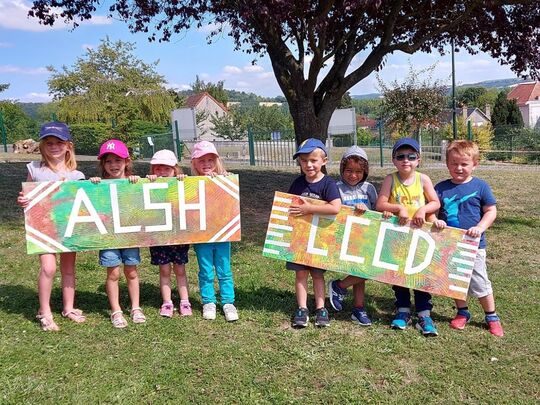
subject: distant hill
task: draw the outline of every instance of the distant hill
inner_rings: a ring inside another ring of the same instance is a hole
[[[530,79],[512,78],[505,79],[488,80],[475,83],[466,84],[460,85],[455,88],[459,89],[461,88],[476,87],[493,88],[497,88],[501,89],[525,82],[530,81]],[[351,98],[356,99],[376,99],[381,97],[381,93],[368,93],[370,94],[358,95],[351,95]]]

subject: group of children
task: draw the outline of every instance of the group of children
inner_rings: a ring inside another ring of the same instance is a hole
[[[468,236],[480,239],[479,249],[474,263],[468,295],[477,297],[485,313],[485,320],[491,333],[496,336],[505,335],[496,311],[492,287],[487,274],[485,232],[496,219],[496,201],[488,184],[484,181],[472,176],[481,159],[476,143],[461,140],[450,143],[446,151],[446,162],[451,178],[439,183],[434,187],[429,177],[417,171],[421,156],[419,143],[411,138],[401,138],[395,144],[392,151],[392,161],[397,171],[385,177],[378,196],[373,185],[367,181],[369,166],[366,151],[356,146],[349,148],[342,157],[340,164],[340,179],[337,183],[326,174],[325,167],[328,160],[326,147],[320,140],[309,138],[301,144],[293,157],[298,161],[303,174],[293,181],[288,193],[327,201],[324,205],[311,204],[306,200],[291,206],[289,211],[290,215],[297,216],[310,214],[331,215],[338,213],[342,204],[354,207],[359,214],[363,214],[367,209],[382,212],[384,219],[396,214],[400,225],[422,226],[426,221],[431,222],[439,229],[449,226],[465,229]],[[324,306],[325,298],[324,270],[294,263],[287,263],[287,268],[295,271],[295,288],[298,307],[293,316],[292,325],[300,328],[307,327],[309,320],[309,312],[307,308],[307,282],[309,273],[312,278],[315,303],[315,326],[326,326],[330,323],[328,313]],[[368,327],[372,323],[364,307],[365,279],[349,275],[341,280],[333,280],[328,283],[328,295],[330,303],[334,310],[341,311],[348,287],[353,286],[354,303],[351,316],[352,322]],[[417,321],[416,326],[425,336],[437,336],[438,332],[431,317],[432,303],[430,293],[418,290],[413,291]],[[394,286],[396,313],[391,325],[392,329],[403,330],[411,323],[411,290],[400,286]],[[456,300],[457,313],[450,323],[451,328],[462,330],[471,318],[466,301]]]
[[[230,263],[230,241],[194,245],[199,265],[199,284],[203,306],[203,318],[211,320],[216,318],[216,295],[214,285],[215,271],[218,279],[222,307],[226,321],[236,321],[239,317],[235,304],[234,284]],[[71,134],[67,125],[60,122],[50,122],[40,128],[39,142],[42,161],[27,164],[29,182],[75,180],[85,180],[84,174],[77,170]],[[133,323],[146,323],[146,318],[139,304],[139,279],[137,268],[141,261],[139,248],[123,248],[119,249],[106,249],[99,251],[99,264],[107,269],[106,290],[111,310],[111,323],[116,328],[125,328],[128,324],[119,302],[119,280],[122,263],[131,305],[130,316]],[[185,265],[188,261],[189,245],[150,246],[151,263],[160,267],[160,287],[163,303],[159,312],[161,316],[171,318],[175,309],[171,296],[171,266],[175,274],[180,298],[178,309],[181,316],[192,316],[192,309],[189,301],[188,286]],[[126,179],[133,184],[141,178],[133,174],[133,166],[127,146],[119,140],[111,139],[101,145],[98,157],[100,177],[93,177],[89,180],[96,184],[103,179]],[[59,329],[53,318],[50,303],[54,275],[56,271],[56,256],[53,252],[39,255],[40,269],[38,280],[39,308],[37,318],[44,331],[55,331]],[[63,304],[62,316],[78,323],[86,321],[82,311],[74,308],[75,288],[75,266],[76,252],[59,253]],[[197,176],[214,176],[228,174],[213,143],[202,141],[194,145],[191,156],[191,173]],[[184,177],[175,154],[168,150],[160,150],[152,156],[150,174],[146,177],[153,182],[159,177]],[[31,202],[21,191],[17,201],[24,209]]]
[[[470,141],[453,141],[446,151],[446,160],[451,178],[434,186],[428,176],[416,171],[420,158],[420,146],[413,138],[403,138],[397,141],[392,150],[392,160],[397,170],[384,179],[379,195],[373,185],[366,180],[369,174],[368,156],[363,149],[353,146],[346,151],[340,162],[341,179],[337,183],[326,173],[327,149],[320,140],[310,138],[301,144],[294,155],[303,173],[290,186],[288,193],[327,201],[322,205],[312,204],[305,200],[290,207],[289,214],[296,217],[310,214],[336,215],[343,204],[354,207],[360,215],[369,210],[381,211],[386,218],[396,214],[401,225],[422,226],[427,220],[441,229],[447,225],[467,230],[467,235],[481,239],[468,294],[478,298],[485,312],[485,319],[492,334],[503,337],[503,330],[496,312],[491,284],[487,275],[484,233],[496,218],[496,201],[487,183],[472,176],[479,162],[478,146]],[[203,307],[203,318],[211,320],[216,318],[216,297],[214,279],[217,272],[222,307],[226,321],[236,321],[239,317],[235,304],[234,282],[230,265],[231,242],[194,244],[199,267],[198,279]],[[86,178],[77,168],[70,130],[64,123],[52,122],[41,126],[39,138],[42,161],[28,163],[28,181],[82,180]],[[144,323],[146,318],[139,304],[139,281],[137,266],[140,262],[139,248],[103,249],[99,253],[99,264],[107,268],[106,289],[111,309],[111,322],[115,328],[125,328],[128,324],[119,302],[119,276],[122,263],[131,303],[130,317],[133,323]],[[159,266],[162,303],[159,314],[171,318],[176,310],[171,297],[171,266],[176,278],[180,299],[178,310],[181,316],[192,316],[185,266],[188,261],[189,245],[150,247],[151,264]],[[308,276],[312,277],[316,311],[315,325],[324,327],[330,325],[329,314],[325,307],[325,289],[324,270],[288,262],[286,268],[295,271],[295,289],[298,308],[293,315],[292,326],[302,328],[308,325]],[[100,177],[89,178],[94,184],[104,179],[127,179],[134,184],[141,178],[133,174],[133,167],[126,144],[114,138],[101,145],[99,156]],[[367,327],[372,323],[364,307],[365,279],[353,276],[328,282],[328,294],[331,307],[341,312],[348,287],[353,286],[354,304],[351,320]],[[40,270],[38,278],[39,309],[37,316],[43,330],[58,330],[49,304],[56,265],[56,254],[40,254]],[[75,253],[59,253],[63,304],[62,316],[78,323],[85,321],[84,313],[74,307],[75,287]],[[202,140],[194,146],[191,156],[191,174],[197,176],[228,175],[214,144]],[[150,182],[160,177],[184,178],[174,152],[160,149],[151,159]],[[430,293],[413,290],[418,321],[416,326],[425,335],[437,336],[437,330],[431,318],[432,303]],[[391,325],[394,329],[405,329],[411,321],[411,304],[410,289],[393,285],[396,299],[396,315]],[[466,301],[456,300],[457,314],[450,324],[452,328],[463,329],[471,317]],[[17,202],[24,209],[30,202],[22,191]]]

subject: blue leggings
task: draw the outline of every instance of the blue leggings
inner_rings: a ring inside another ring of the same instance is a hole
[[[422,311],[427,310],[431,311],[433,307],[431,300],[431,295],[426,292],[418,290],[413,290],[415,303],[415,308],[417,313]],[[397,286],[392,286],[394,291],[396,299],[396,309],[401,307],[406,308],[411,308],[411,296],[410,289],[405,287]]]
[[[230,258],[231,246],[230,242],[221,242],[217,243],[213,243],[193,244],[199,264],[199,271],[198,275],[200,291],[203,305],[209,303],[217,303],[214,285],[215,272],[217,275],[222,305],[229,304],[233,304],[235,300],[233,276],[230,265]]]

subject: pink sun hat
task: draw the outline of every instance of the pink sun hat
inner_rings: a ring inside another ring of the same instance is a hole
[[[153,156],[150,162],[151,165],[162,165],[174,167],[178,164],[178,161],[176,155],[172,151],[165,149],[156,152]]]
[[[219,155],[215,147],[212,142],[206,141],[200,141],[194,145],[193,150],[191,154],[191,160],[196,159],[201,157],[207,154],[213,154],[219,157]]]
[[[129,157],[129,152],[127,146],[120,140],[113,139],[107,141],[101,145],[98,157],[99,160],[103,155],[109,154],[113,154],[119,157],[124,159]]]

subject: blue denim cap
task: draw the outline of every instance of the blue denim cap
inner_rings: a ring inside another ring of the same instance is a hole
[[[325,154],[326,157],[328,155],[326,147],[322,141],[318,139],[312,138],[308,138],[300,144],[297,150],[293,156],[293,160],[297,158],[299,154],[303,154],[310,153],[316,149],[318,148],[322,150]]]
[[[406,137],[398,140],[394,145],[392,151],[392,156],[394,156],[397,150],[401,148],[406,146],[411,148],[417,152],[418,153],[420,153],[420,146],[418,142],[414,139],[412,138]]]
[[[40,129],[39,138],[40,140],[48,136],[53,136],[62,140],[63,141],[71,141],[72,137],[69,128],[65,123],[59,122],[50,122],[42,125]]]

